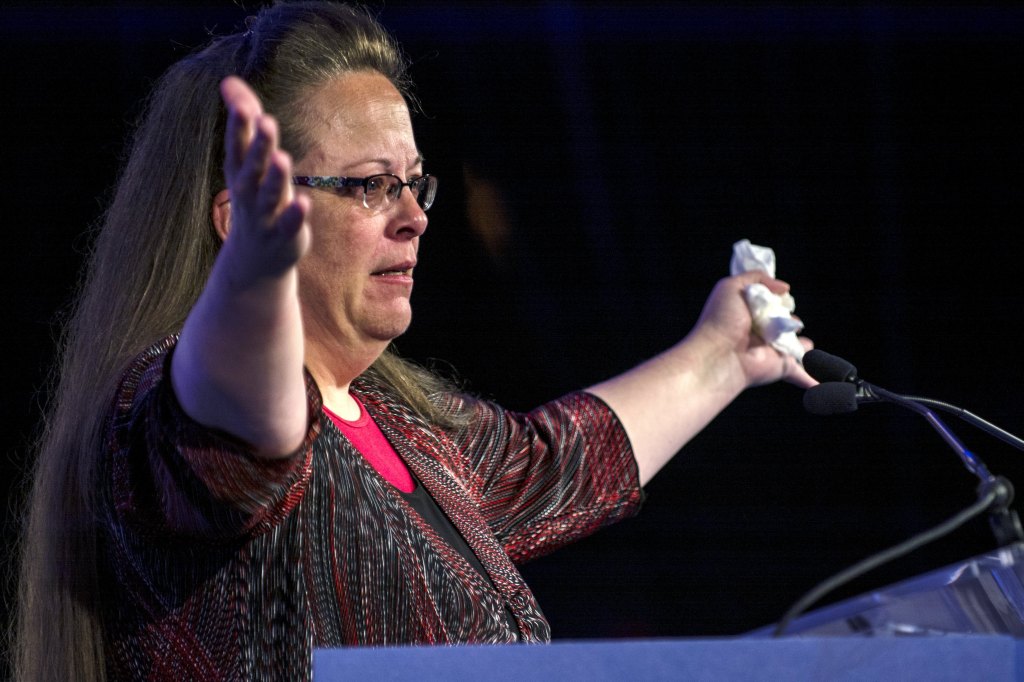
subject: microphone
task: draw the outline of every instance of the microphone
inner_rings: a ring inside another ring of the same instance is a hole
[[[830,382],[857,382],[857,368],[851,363],[841,358],[817,349],[813,349],[806,352],[802,360],[805,370],[814,378],[823,383]]]
[[[937,409],[952,414],[1007,444],[1024,451],[1024,440],[976,415],[969,411],[943,401],[917,396],[895,394],[868,383],[859,378],[856,366],[844,359],[817,349],[812,349],[803,356],[804,369],[823,386],[835,382],[845,382],[855,387],[856,405],[872,402],[889,401],[928,416],[908,403],[912,403]],[[831,388],[819,390],[817,386],[809,389],[804,398],[804,408],[813,414],[825,416],[855,411],[856,406],[849,408],[846,389]],[[816,392],[810,397],[809,392]]]
[[[857,387],[851,383],[835,381],[829,381],[812,387],[806,390],[803,397],[803,404],[806,410],[812,414],[823,416],[852,413],[858,409]]]

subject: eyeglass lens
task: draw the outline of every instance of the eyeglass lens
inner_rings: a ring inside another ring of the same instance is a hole
[[[418,204],[425,210],[431,206],[436,192],[437,180],[432,176],[424,176],[411,180],[407,183],[402,182],[399,177],[389,174],[382,174],[367,178],[364,184],[364,205],[369,208],[381,208],[394,202],[400,197],[403,187],[408,186]]]

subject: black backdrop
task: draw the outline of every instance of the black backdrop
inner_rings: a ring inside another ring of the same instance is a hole
[[[952,400],[1016,433],[1024,430],[1020,401],[1022,373],[1019,233],[1022,226],[1024,10],[1008,5],[949,7],[835,4],[819,8],[569,2],[506,2],[497,10],[460,2],[393,2],[380,10],[411,58],[424,113],[414,123],[431,172],[443,178],[418,266],[413,329],[397,344],[406,357],[450,363],[473,391],[522,409],[618,372],[673,343],[690,329],[713,282],[726,273],[731,244],[740,237],[773,247],[817,346],[855,361],[864,376],[888,388]],[[559,637],[733,635],[773,621],[811,585],[865,556],[944,519],[975,499],[975,481],[924,422],[883,405],[827,420],[803,413],[800,391],[783,384],[746,392],[651,483],[642,515],[524,568]],[[5,377],[4,410],[5,545],[12,549],[28,443],[36,427],[55,322],[74,287],[89,227],[101,213],[137,103],[163,69],[213,32],[231,29],[246,12],[230,3],[23,4],[0,11],[4,112]],[[993,548],[992,535],[980,520],[925,550],[865,577],[831,597],[849,596]],[[993,470],[1024,486],[1024,455],[958,424],[953,426]]]

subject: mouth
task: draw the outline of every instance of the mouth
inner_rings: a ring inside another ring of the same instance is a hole
[[[399,263],[381,270],[376,271],[371,273],[372,276],[379,277],[411,277],[416,263]]]

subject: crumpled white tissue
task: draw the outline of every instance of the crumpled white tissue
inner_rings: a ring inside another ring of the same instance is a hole
[[[800,321],[792,317],[796,302],[789,293],[778,295],[772,292],[764,284],[756,283],[747,286],[743,292],[752,316],[755,332],[778,351],[789,355],[801,362],[805,351],[797,336],[804,326]],[[734,243],[730,267],[730,275],[735,275],[752,270],[762,270],[774,279],[776,268],[775,253],[771,248],[752,244],[747,238]]]

